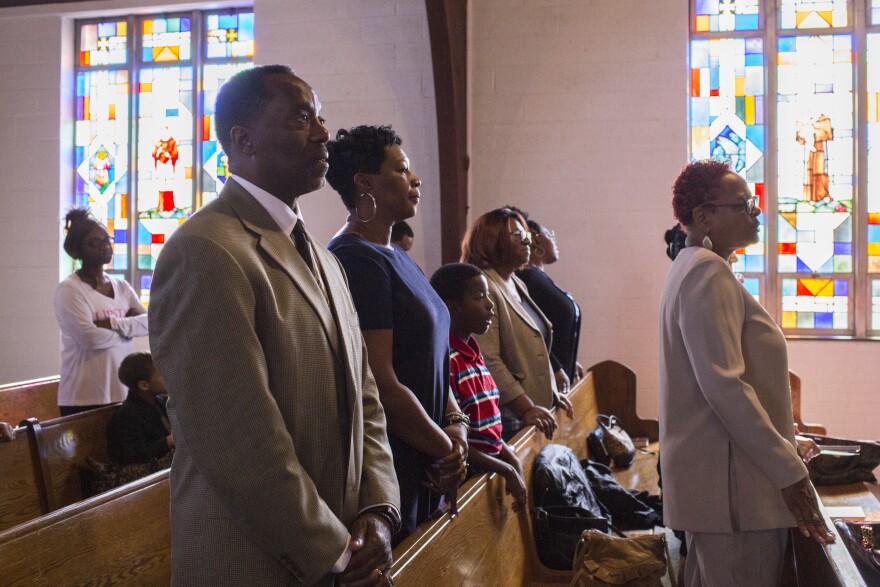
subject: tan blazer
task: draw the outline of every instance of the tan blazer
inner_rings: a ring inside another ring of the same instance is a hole
[[[723,258],[701,247],[689,247],[680,252],[668,275],[661,300],[660,331],[659,427],[663,489],[664,521],[671,528],[693,532],[724,533],[791,527],[795,522],[783,500],[780,490],[806,477],[808,471],[796,453],[790,394],[786,344],[783,334],[764,308],[743,288]]]
[[[550,362],[548,349],[552,340],[552,325],[540,311],[528,295],[526,286],[518,277],[511,276],[523,303],[530,303],[544,322],[548,334],[545,340],[531,318],[511,294],[496,271],[487,268],[484,272],[487,279],[489,296],[495,305],[495,316],[487,333],[477,337],[487,366],[499,389],[502,412],[509,416],[503,405],[525,393],[535,404],[548,408],[552,407],[554,393],[557,389]]]
[[[384,414],[366,358],[357,318],[341,266],[319,242],[312,243],[332,301],[329,305],[288,235],[281,232],[266,210],[240,185],[229,179],[219,197],[185,222],[166,244],[158,260],[151,289],[150,340],[156,365],[165,378],[170,396],[168,409],[177,448],[171,471],[172,574],[175,585],[238,586],[333,584],[328,572],[346,547],[351,526],[362,509],[385,502],[399,507],[399,494],[386,434]]]

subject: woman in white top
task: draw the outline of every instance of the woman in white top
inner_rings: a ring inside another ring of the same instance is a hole
[[[61,415],[68,415],[125,400],[127,391],[117,376],[118,365],[131,351],[131,339],[136,336],[148,336],[146,311],[131,286],[125,281],[104,273],[104,266],[112,260],[113,242],[106,229],[84,209],[71,209],[66,216],[66,236],[63,248],[72,258],[81,262],[81,267],[59,284],[55,296],[55,312],[62,336],[62,357],[58,401]]]
[[[776,323],[739,282],[726,261],[735,250],[757,242],[760,210],[745,181],[721,161],[699,161],[686,166],[673,186],[673,210],[687,232],[686,247],[677,255],[665,283],[660,311],[660,441],[665,525],[686,531],[688,552],[685,567],[686,586],[726,585],[777,586],[791,527],[822,543],[834,540],[819,512],[815,491],[795,447],[785,338]]]

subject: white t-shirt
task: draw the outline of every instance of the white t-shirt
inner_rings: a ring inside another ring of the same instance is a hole
[[[148,336],[147,314],[130,317],[125,317],[130,309],[142,306],[134,290],[127,282],[108,275],[112,284],[114,296],[110,298],[100,293],[87,284],[74,272],[58,285],[55,296],[55,313],[61,332],[62,352],[58,404],[64,406],[100,405],[123,401],[128,393],[125,386],[119,381],[117,371],[120,363],[131,351],[131,339],[136,336]],[[98,328],[93,321],[110,318],[111,329]]]

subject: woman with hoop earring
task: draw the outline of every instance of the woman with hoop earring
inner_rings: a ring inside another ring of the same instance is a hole
[[[338,257],[345,270],[387,422],[387,429],[401,496],[402,531],[392,539],[395,546],[436,510],[443,495],[454,509],[456,489],[466,472],[468,422],[449,392],[448,340],[450,321],[448,310],[420,269],[402,249],[390,242],[393,224],[415,216],[421,195],[419,178],[410,170],[408,157],[401,147],[401,139],[390,126],[361,126],[337,131],[336,140],[328,142],[328,182],[340,195],[349,213],[346,223],[327,246]]]

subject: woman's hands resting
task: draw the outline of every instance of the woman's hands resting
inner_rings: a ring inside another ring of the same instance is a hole
[[[425,485],[433,491],[444,494],[449,505],[452,517],[457,515],[457,488],[465,478],[467,473],[468,446],[467,441],[467,427],[462,424],[453,424],[443,428],[452,444],[452,451],[444,457],[433,462],[426,472],[427,480]]]

